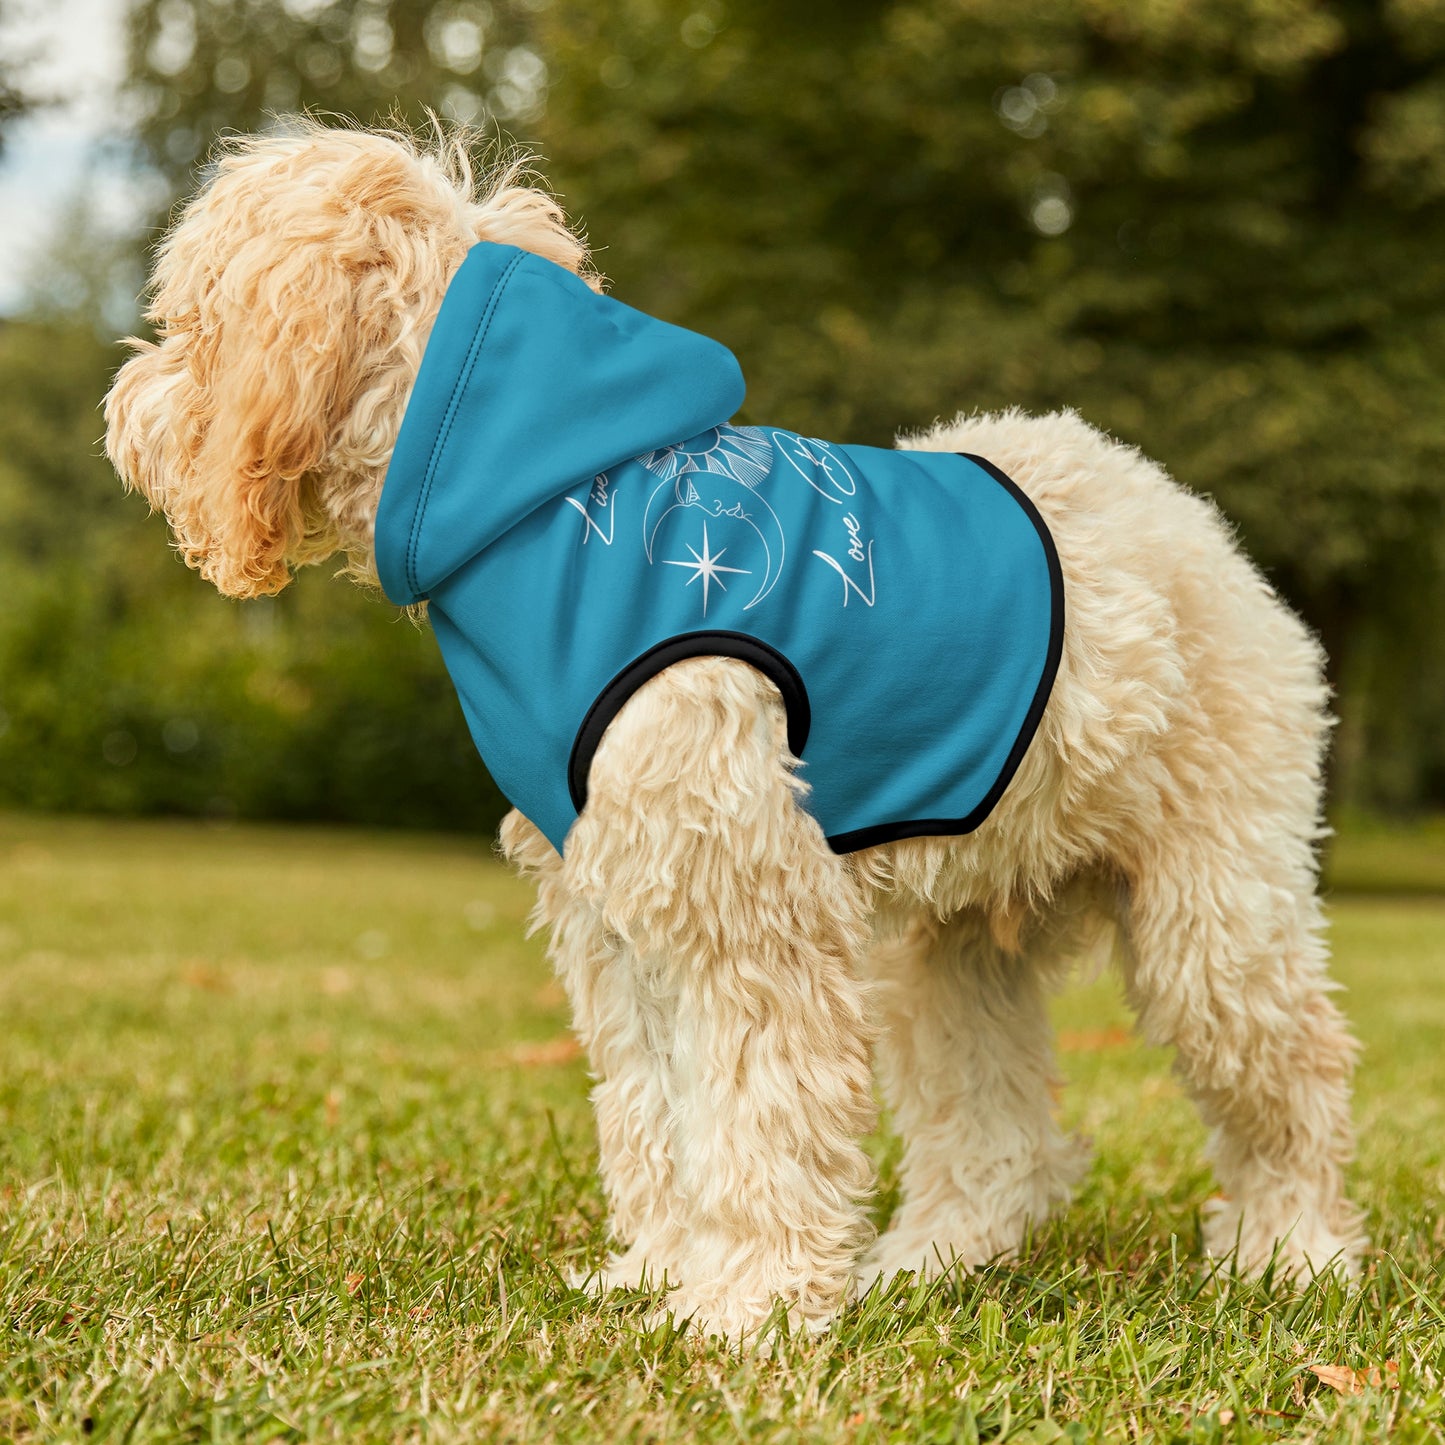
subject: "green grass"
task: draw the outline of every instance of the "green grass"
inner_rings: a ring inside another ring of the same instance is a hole
[[[1340,891],[1398,895],[1445,894],[1445,816],[1426,817],[1409,823],[1373,819],[1366,815],[1352,815],[1337,821],[1338,832],[1329,846],[1325,876],[1326,886]]]
[[[565,1055],[566,1008],[523,924],[530,896],[479,844],[396,835],[0,818],[0,1440],[695,1440],[700,1441],[1441,1440],[1445,1406],[1442,1197],[1445,1192],[1445,899],[1333,898],[1338,971],[1365,1050],[1357,1089],[1362,1148],[1353,1178],[1376,1244],[1362,1288],[1268,1289],[1216,1281],[1198,1259],[1198,1207],[1213,1186],[1200,1162],[1201,1130],[1159,1055],[1126,1039],[1127,1014],[1107,982],[1060,1000],[1066,1119],[1095,1138],[1098,1160],[1074,1207],[1037,1234],[1017,1266],[865,1301],[820,1342],[785,1342],[766,1360],[643,1327],[643,1296],[596,1302],[568,1287],[566,1271],[602,1250],[602,1213],[583,1067]],[[1384,1369],[1399,1385],[1344,1398],[1317,1381],[1312,1364]],[[893,1153],[881,1142],[886,1203]]]

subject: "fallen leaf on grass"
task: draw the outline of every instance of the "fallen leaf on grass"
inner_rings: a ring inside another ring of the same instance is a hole
[[[231,982],[223,971],[204,960],[192,959],[185,963],[180,976],[183,983],[190,987],[205,991],[219,993],[227,993],[231,991]]]
[[[355,1296],[365,1281],[365,1276],[361,1273],[350,1273],[345,1276],[344,1284],[348,1295]]]
[[[1115,1026],[1103,1030],[1087,1031],[1061,1031],[1057,1037],[1057,1046],[1061,1051],[1082,1052],[1106,1051],[1132,1046],[1137,1040],[1129,1030]]]
[[[1378,1388],[1399,1389],[1397,1361],[1387,1361],[1382,1372],[1379,1368],[1358,1369],[1342,1366],[1315,1364],[1309,1368],[1323,1384],[1343,1395],[1360,1395],[1368,1388]]]
[[[554,1039],[538,1043],[520,1044],[502,1052],[498,1057],[498,1062],[525,1067],[543,1067],[570,1063],[582,1056],[582,1048],[576,1039],[568,1034]]]

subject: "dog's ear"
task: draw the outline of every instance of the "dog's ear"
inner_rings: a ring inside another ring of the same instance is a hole
[[[142,492],[153,509],[170,512],[167,495],[183,471],[182,454],[187,450],[182,434],[194,422],[192,402],[194,391],[182,346],[129,338],[126,343],[135,353],[119,370],[104,403],[107,454],[128,489]]]
[[[190,233],[162,253],[153,315],[162,323],[159,344],[132,342],[138,352],[123,366],[107,399],[107,449],[122,478],[166,513],[183,559],[228,596],[243,598],[278,592],[291,578],[291,566],[335,551],[316,500],[316,475],[358,398],[359,382],[397,324],[396,299],[379,296],[376,273],[386,264],[373,247],[347,248],[325,224],[315,236],[253,235],[229,253],[223,237],[209,256]]]
[[[138,352],[121,370],[107,400],[107,449],[125,481],[165,511],[183,558],[226,595],[249,598],[281,590],[294,567],[370,543],[358,498],[379,483],[424,340],[421,333],[467,245],[458,225],[459,200],[409,149],[385,137],[308,125],[298,135],[240,138],[223,149],[212,181],[191,201],[157,253],[149,318],[157,325],[159,344],[134,343]]]
[[[321,521],[308,501],[312,483],[355,397],[357,369],[369,355],[382,314],[367,311],[365,262],[336,252],[324,240],[278,241],[268,255],[231,266],[214,302],[212,324],[192,340],[190,366],[199,392],[211,399],[192,462],[198,492],[208,500],[206,527],[186,559],[227,595],[246,597],[278,592],[290,579],[290,563],[308,560]]]

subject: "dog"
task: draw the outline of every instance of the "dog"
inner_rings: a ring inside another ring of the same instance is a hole
[[[669,655],[594,716],[581,790],[564,800],[552,758],[535,819],[513,810],[500,829],[503,854],[537,882],[537,912],[593,1073],[602,1176],[616,1249],[589,1278],[593,1288],[665,1284],[663,1313],[734,1342],[760,1333],[781,1303],[794,1327],[818,1331],[861,1289],[904,1272],[973,1268],[1015,1253],[1028,1227],[1065,1203],[1087,1161],[1053,1119],[1047,994],[1080,956],[1112,950],[1145,1039],[1169,1047],[1207,1125],[1222,1196],[1205,1215],[1204,1246],[1248,1274],[1354,1273],[1365,1241],[1342,1179],[1353,1146],[1348,1087],[1356,1048],[1332,999],[1316,878],[1328,702],[1319,645],[1239,550],[1216,508],[1068,411],[1034,418],[1014,410],[952,419],[899,444],[957,470],[979,457],[1015,490],[1016,515],[1036,515],[1039,555],[1051,550],[1064,620],[1051,657],[1035,636],[1027,670],[1041,703],[981,820],[952,813],[939,827],[830,835],[815,803],[833,784],[800,738],[784,674],[743,649]],[[298,567],[336,557],[365,586],[407,555],[377,518],[403,430],[439,431],[445,398],[428,389],[429,422],[410,408],[449,291],[475,253],[517,269],[501,325],[528,345],[528,304],[613,307],[556,202],[515,165],[479,180],[463,143],[300,123],[283,133],[230,140],[157,251],[148,313],[157,339],[136,341],[106,400],[107,450],[122,480],[166,515],[182,558],[229,597],[279,592]],[[781,467],[787,449],[834,518],[858,454],[763,429],[728,429],[714,426],[731,457],[711,472],[705,444],[663,437],[632,462],[634,506],[718,529],[672,578],[690,606],[747,608],[764,554],[736,541],[766,490],[745,473],[749,443]],[[571,556],[604,555],[609,473],[578,472],[544,510],[548,529],[570,524]],[[900,1208],[878,1238],[869,1223],[875,1066],[903,1146]],[[790,553],[857,616],[867,612],[864,519],[837,546]],[[472,477],[478,507],[496,507],[551,434]],[[386,587],[400,604],[424,607],[448,565]],[[870,704],[874,718],[912,717],[897,681]],[[933,655],[929,695],[944,687],[957,660],[951,647]],[[446,548],[446,525],[417,550]]]

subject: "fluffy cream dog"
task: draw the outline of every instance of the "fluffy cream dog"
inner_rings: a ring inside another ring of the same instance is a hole
[[[1287,1270],[1354,1269],[1363,1238],[1341,1182],[1351,1148],[1348,1085],[1355,1048],[1331,999],[1315,877],[1327,704],[1318,646],[1237,549],[1215,508],[1068,412],[1036,418],[1013,412],[960,418],[906,441],[913,448],[985,455],[1012,477],[1046,520],[1060,557],[1068,616],[1062,659],[1035,741],[985,824],[966,836],[912,838],[840,857],[800,802],[807,774],[790,753],[780,695],[761,673],[730,657],[680,661],[642,686],[609,725],[592,762],[586,805],[560,853],[517,811],[502,826],[505,854],[538,880],[538,911],[594,1072],[601,1164],[618,1252],[594,1278],[600,1287],[666,1279],[672,1313],[729,1338],[757,1331],[780,1299],[798,1324],[822,1328],[862,1280],[1006,1257],[1027,1228],[1066,1200],[1086,1161],[1053,1119],[1047,991],[1111,917],[1121,923],[1123,977],[1146,1039],[1175,1048],[1179,1071],[1212,1131],[1212,1159],[1226,1199],[1207,1218],[1206,1246],[1256,1273],[1276,1254]],[[352,577],[375,584],[372,520],[423,351],[449,282],[478,238],[513,244],[590,279],[586,251],[551,200],[510,172],[479,189],[456,144],[430,151],[395,136],[306,125],[288,134],[231,142],[158,251],[150,312],[159,340],[136,343],[107,400],[108,450],[121,476],[167,515],[183,557],[228,596],[250,597],[284,588],[294,568],[341,554]],[[889,1109],[905,1140],[901,1209],[876,1241],[868,1219],[875,1052]]]

